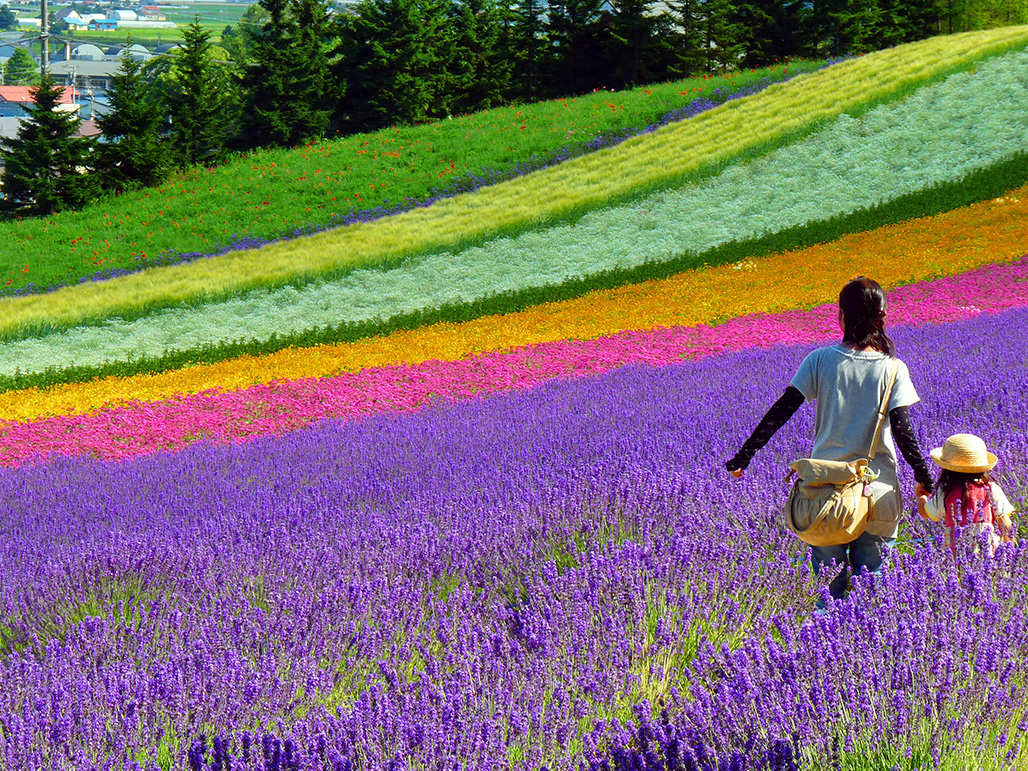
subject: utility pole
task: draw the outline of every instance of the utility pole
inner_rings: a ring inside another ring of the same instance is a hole
[[[40,38],[42,46],[40,68],[40,73],[45,76],[49,71],[49,34],[48,11],[48,4],[47,0],[41,0],[41,31]]]

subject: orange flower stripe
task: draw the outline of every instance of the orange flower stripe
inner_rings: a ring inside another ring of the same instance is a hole
[[[1028,184],[1003,197],[942,214],[845,236],[837,241],[795,251],[745,260],[736,264],[689,271],[671,277],[588,294],[573,300],[543,304],[519,312],[455,324],[443,323],[349,343],[286,350],[263,356],[247,356],[210,365],[199,365],[160,374],[105,378],[91,382],[0,393],[0,419],[22,421],[55,415],[85,413],[134,401],[155,401],[213,389],[229,391],[273,381],[319,377],[394,364],[412,364],[434,359],[452,362],[485,352],[565,339],[592,339],[623,331],[714,323],[747,314],[805,308],[832,301],[840,284],[857,274],[871,275],[887,287],[968,271],[984,264],[1014,260],[1028,252]]]

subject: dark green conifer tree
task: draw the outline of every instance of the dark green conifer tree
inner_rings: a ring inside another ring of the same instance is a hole
[[[449,53],[452,43],[447,0],[361,0],[350,14],[341,15],[338,31],[340,47],[334,70],[336,81],[345,83],[345,99],[341,102],[337,122],[348,132],[371,130],[395,124],[414,124],[446,116],[445,88]]]
[[[327,127],[330,113],[326,91],[328,64],[325,42],[327,35],[327,13],[322,0],[259,0],[267,15],[267,20],[257,32],[252,33],[249,57],[240,78],[243,95],[243,107],[241,116],[243,143],[249,146],[294,146],[306,140],[323,136]]]
[[[739,66],[748,68],[763,67],[786,58],[799,55],[802,47],[802,32],[805,22],[806,3],[802,0],[735,0],[731,20],[735,29],[739,32],[740,55]]]
[[[543,81],[548,42],[545,37],[546,29],[544,22],[545,0],[515,0],[507,6],[501,47],[512,68],[512,79],[509,98],[529,102],[543,98],[547,88]]]
[[[742,31],[735,19],[735,0],[697,0],[694,6],[694,17],[700,32],[701,45],[704,57],[704,69],[709,72],[737,68],[742,54]]]
[[[17,15],[10,9],[9,5],[5,3],[0,9],[0,30],[7,31],[17,30]]]
[[[879,26],[879,10],[877,0],[813,0],[811,16],[815,28],[820,34],[820,44],[815,54],[831,56],[862,53],[873,50],[873,42]]]
[[[669,14],[675,31],[674,42],[674,59],[671,69],[671,76],[681,78],[704,71],[707,62],[704,41],[703,16],[701,12],[701,0],[670,0],[668,4]]]
[[[15,49],[5,66],[4,75],[4,83],[8,85],[32,85],[40,83],[39,66],[26,49],[20,47]]]
[[[450,10],[454,40],[447,70],[448,79],[445,88],[448,111],[452,114],[461,114],[494,107],[504,103],[510,84],[512,64],[505,56],[502,48],[503,18],[501,9],[495,0],[458,0],[452,2]]]
[[[668,6],[661,3],[658,9],[651,0],[611,0],[607,41],[607,69],[610,74],[612,87],[618,89],[673,77],[676,56],[675,21]]]
[[[171,165],[171,156],[167,141],[162,135],[167,125],[167,117],[163,106],[149,87],[142,73],[142,63],[133,57],[123,53],[120,71],[113,75],[107,94],[111,111],[97,118],[97,123],[106,142],[97,146],[97,168],[101,173],[101,184],[107,189],[120,190],[159,184],[167,174]]]
[[[559,95],[575,94],[613,86],[611,74],[607,68],[604,52],[610,48],[607,36],[607,13],[603,10],[606,0],[553,0],[548,7],[548,32],[550,63],[548,79],[554,92]]]
[[[168,112],[171,116],[170,132],[173,150],[181,164],[219,163],[224,156],[231,123],[235,110],[235,97],[225,69],[213,62],[211,55],[210,32],[202,27],[197,17],[183,32],[183,42],[175,57],[172,82],[167,94]]]
[[[49,76],[44,76],[38,86],[32,89],[33,105],[27,108],[28,116],[21,126],[16,138],[2,140],[5,165],[2,188],[4,194],[3,209],[20,214],[46,215],[56,211],[78,209],[96,197],[99,191],[96,177],[91,171],[92,140],[77,136],[80,120],[76,112],[58,109],[64,88],[55,84]]]

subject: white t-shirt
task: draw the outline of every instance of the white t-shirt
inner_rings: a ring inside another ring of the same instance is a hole
[[[867,456],[876,426],[879,406],[884,395],[891,363],[896,362],[898,369],[887,411],[917,403],[919,398],[910,379],[908,367],[901,361],[874,350],[856,351],[842,345],[834,345],[813,350],[801,364],[791,383],[809,401],[816,401],[815,437],[810,457],[828,460],[852,461]],[[896,451],[889,421],[886,416],[879,445],[869,467],[880,475],[871,486],[875,507],[875,520],[866,527],[869,534],[895,538],[903,502],[898,488]]]

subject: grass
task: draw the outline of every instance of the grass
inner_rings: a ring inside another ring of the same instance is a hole
[[[163,186],[107,198],[77,213],[0,223],[9,244],[0,260],[1,295],[61,286],[114,270],[134,271],[188,253],[208,254],[246,239],[263,241],[344,223],[358,212],[381,213],[487,181],[496,181],[563,157],[588,151],[594,139],[640,130],[698,99],[720,99],[760,81],[781,79],[803,67],[817,67],[815,61],[709,79],[696,78],[618,93],[600,93],[582,97],[486,111],[422,126],[398,128],[316,143],[297,149],[266,150],[236,157],[221,167],[192,169]]]
[[[231,252],[220,257],[57,290],[44,296],[6,298],[1,304],[0,336],[35,334],[113,317],[136,318],[159,308],[234,296],[258,288],[297,284],[342,275],[357,267],[397,265],[407,257],[443,250],[452,250],[573,218],[589,210],[716,173],[730,163],[767,152],[811,132],[843,112],[860,113],[989,57],[1022,46],[1028,39],[1028,26],[932,39],[866,56],[773,87],[748,99],[731,102],[692,119],[625,142],[617,146],[522,177],[372,223],[362,223],[301,239],[272,244],[259,250]]]

